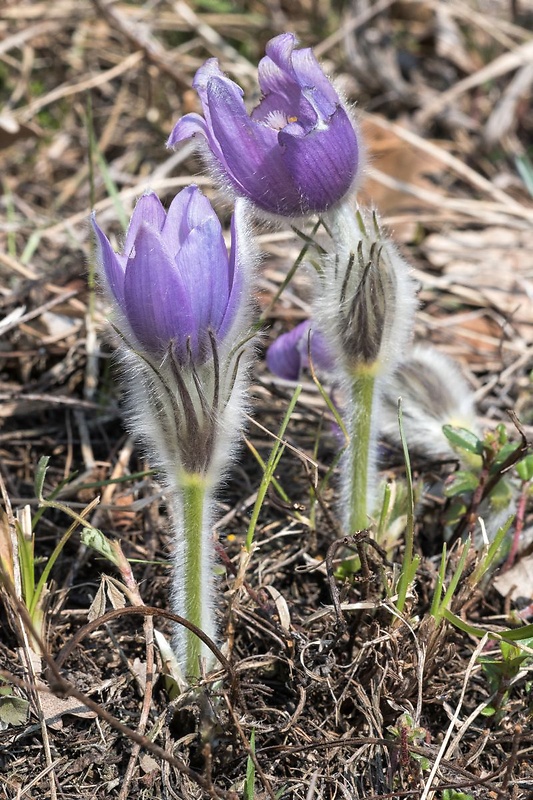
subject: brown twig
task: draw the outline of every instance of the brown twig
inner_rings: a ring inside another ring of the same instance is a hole
[[[163,616],[187,627],[197,635],[212,651],[232,677],[232,689],[237,688],[237,677],[232,667],[217,647],[200,629],[177,615],[162,610],[146,606],[113,610],[84,626],[62,650],[56,660],[48,653],[36,629],[24,604],[19,601],[9,576],[1,569],[2,583],[17,608],[26,628],[38,644],[51,675],[48,687],[41,687],[40,691],[46,691],[58,697],[74,697],[109,725],[143,748],[169,763],[192,780],[212,797],[224,800],[237,800],[237,796],[234,792],[217,789],[181,760],[153,742],[147,737],[123,724],[99,704],[80,691],[69,681],[62,676],[60,668],[77,643],[98,626],[118,617],[139,614],[147,616]],[[26,690],[31,689],[31,685],[25,680],[20,679],[7,670],[0,670],[0,676],[8,682]]]
[[[228,791],[213,787],[198,773],[192,769],[179,758],[165,750],[145,736],[140,734],[117,719],[99,704],[83,693],[78,690],[67,680],[60,676],[49,688],[41,686],[40,691],[46,691],[60,698],[73,697],[93,712],[111,727],[153,754],[167,762],[192,780],[213,798],[221,798],[221,800],[238,800],[238,795],[232,791]],[[28,691],[28,685],[27,681],[20,679],[6,670],[0,670],[0,676],[8,683]]]
[[[174,63],[172,57],[158,40],[154,38],[146,26],[131,23],[113,6],[103,0],[92,0],[99,12],[104,16],[112,27],[120,31],[133,46],[142,52],[155,66],[168,75],[183,89],[190,89],[190,83],[183,75]]]

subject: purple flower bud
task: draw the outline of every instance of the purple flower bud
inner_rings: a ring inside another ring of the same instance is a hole
[[[169,148],[198,133],[206,139],[211,162],[221,177],[238,194],[248,198],[261,209],[270,214],[293,217],[323,212],[339,203],[356,182],[360,158],[360,141],[352,120],[331,83],[325,75],[310,48],[295,50],[295,36],[288,33],[277,36],[267,44],[266,54],[258,66],[258,79],[263,98],[250,116],[246,111],[241,88],[221,72],[216,59],[209,59],[197,72],[194,83],[202,103],[204,118],[196,114],[186,114],[175,126],[168,141]]]
[[[333,357],[322,334],[318,331],[311,329],[311,320],[306,320],[287,333],[280,335],[267,350],[266,358],[267,364],[271,372],[280,377],[287,380],[298,380],[301,370],[309,366],[309,337],[311,332],[311,357],[313,366],[324,372],[330,371],[333,363]]]
[[[229,256],[224,241],[220,223],[208,200],[196,186],[188,186],[174,198],[167,213],[154,193],[146,193],[137,203],[130,222],[122,255],[115,252],[93,217],[93,225],[97,238],[102,274],[108,289],[139,344],[150,356],[162,359],[171,344],[178,364],[202,364],[212,353],[211,340],[221,341],[227,333],[235,317],[241,300],[242,270],[239,258],[239,243],[240,231],[232,219],[232,244]]]

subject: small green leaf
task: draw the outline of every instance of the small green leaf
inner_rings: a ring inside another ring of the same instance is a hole
[[[490,470],[491,474],[495,474],[512,454],[517,451],[517,447],[516,443],[508,442],[502,446],[497,455],[494,462],[491,466]]]
[[[533,454],[530,454],[521,461],[516,465],[516,469],[517,473],[521,480],[526,481],[530,481],[533,477]]]
[[[477,476],[473,472],[459,470],[453,476],[452,482],[444,489],[444,494],[448,497],[453,497],[460,494],[473,491],[477,488],[479,481]]]
[[[513,489],[507,480],[501,479],[492,490],[489,496],[489,502],[492,511],[496,512],[506,510],[513,500]]]
[[[423,771],[427,771],[430,767],[430,763],[427,757],[426,757],[421,754],[410,752],[411,757],[419,763],[420,767]]]
[[[503,657],[506,661],[519,663],[531,657],[517,646],[510,642],[502,641],[500,644],[500,649]],[[531,649],[533,645],[533,637],[526,637],[521,640],[521,644]]]
[[[444,514],[444,520],[447,525],[453,525],[459,522],[467,511],[467,507],[464,502],[461,502],[457,500],[454,500]]]
[[[29,704],[29,700],[12,695],[4,695],[0,697],[0,730],[6,729],[9,725],[16,726],[22,726],[26,721],[28,716]]]
[[[453,446],[471,453],[478,455],[482,455],[484,450],[483,442],[472,432],[467,429],[459,427],[454,427],[450,425],[444,425],[442,430],[444,434]]]
[[[36,496],[40,501],[43,500],[43,490],[44,482],[50,458],[49,456],[42,456],[39,461],[36,472],[34,485],[35,491]]]
[[[91,527],[83,527],[81,534],[81,541],[88,547],[94,550],[114,564],[118,566],[118,561],[116,553],[110,540],[106,538],[104,534],[98,529]]]
[[[504,423],[497,424],[496,430],[498,437],[498,441],[500,445],[506,444],[508,440],[508,436]]]

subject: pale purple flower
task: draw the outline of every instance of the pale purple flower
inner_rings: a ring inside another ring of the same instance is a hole
[[[224,339],[235,317],[241,300],[243,275],[239,257],[239,238],[241,234],[232,218],[232,249],[228,255],[220,223],[208,200],[196,186],[189,186],[176,195],[167,213],[156,195],[150,192],[141,197],[133,212],[122,253],[115,253],[93,217],[93,226],[97,237],[103,280],[141,347],[151,356],[162,358],[171,346],[178,364],[202,363],[212,354],[212,342]]]
[[[302,369],[309,367],[309,345],[311,350],[311,358],[314,367],[323,372],[330,372],[333,366],[333,357],[322,334],[318,331],[311,329],[311,320],[306,320],[287,333],[280,335],[270,346],[267,351],[266,358],[267,364],[271,372],[278,376],[287,380],[298,380]]]
[[[266,45],[266,55],[258,65],[258,79],[263,98],[250,116],[245,108],[242,89],[220,71],[217,59],[209,59],[197,72],[193,85],[200,97],[205,117],[193,113],[185,115],[175,126],[168,141],[169,148],[197,134],[205,137],[212,164],[219,175],[238,194],[246,197],[268,214],[294,217],[323,212],[339,203],[355,184],[360,162],[360,140],[351,118],[330,81],[325,75],[310,48],[295,50],[295,35],[287,33],[275,37]]]

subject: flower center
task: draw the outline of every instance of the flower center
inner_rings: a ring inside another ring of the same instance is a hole
[[[296,122],[298,120],[297,116],[288,116],[285,112],[278,110],[272,111],[267,114],[264,119],[264,123],[269,127],[275,130],[281,131],[284,128],[289,124]]]

